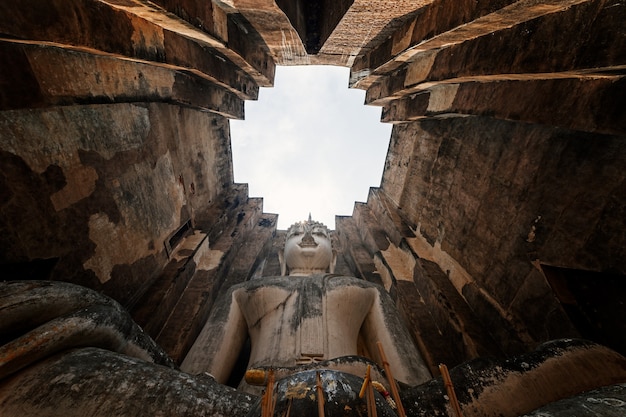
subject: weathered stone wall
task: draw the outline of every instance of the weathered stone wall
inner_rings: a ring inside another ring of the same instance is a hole
[[[427,260],[428,253],[416,252],[415,244],[420,242],[416,234],[416,228],[406,216],[381,189],[371,189],[367,204],[356,204],[352,218],[338,218],[336,233],[340,239],[343,263],[354,271],[355,275],[384,286],[396,300],[399,309],[423,357],[434,375],[438,374],[438,363],[445,363],[453,366],[469,359],[481,356],[502,356],[503,350],[494,340],[487,327],[480,322],[466,301],[452,284],[449,278],[436,262]],[[505,331],[511,326],[503,326]]]
[[[202,328],[216,299],[231,286],[249,280],[261,267],[271,249],[272,238],[276,230],[277,215],[262,213],[262,199],[249,199],[247,187],[236,184],[228,192],[220,196],[220,200],[210,206],[208,211],[220,213],[211,224],[198,222],[195,234],[187,237],[152,285],[132,310],[133,317],[167,352],[177,363],[182,360]]]
[[[0,70],[0,149],[3,158],[0,215],[2,269],[6,278],[43,278],[75,282],[102,291],[137,311],[164,306],[150,326],[154,338],[163,331],[163,317],[169,317],[196,272],[220,261],[203,257],[209,242],[216,239],[244,210],[262,211],[259,201],[248,203],[247,188],[233,184],[228,118],[243,118],[243,100],[256,98],[259,85],[272,85],[275,64],[262,38],[238,10],[222,3],[159,1],[161,7],[143,2],[67,1],[50,0],[31,5],[0,1],[0,56],[5,63]],[[143,294],[170,288],[152,299]]]
[[[545,264],[574,269],[624,273],[624,217],[614,214],[623,212],[626,202],[624,190],[625,174],[619,170],[626,160],[622,137],[561,130],[526,124],[471,117],[416,122],[394,126],[381,189],[397,207],[410,230],[404,226],[405,248],[388,254],[392,247],[402,245],[380,242],[369,250],[375,255],[377,246],[396,280],[415,280],[416,263],[434,262],[464,298],[481,327],[487,329],[502,351],[509,354],[519,352],[536,343],[560,337],[577,335],[542,273],[540,265]],[[373,235],[381,223],[380,216],[368,223]],[[378,200],[371,196],[367,203],[373,213]],[[362,209],[357,204],[353,217],[357,217]],[[389,258],[395,259],[398,265],[393,265]],[[428,304],[437,308],[437,301]]]
[[[39,260],[51,260],[40,278],[69,281],[103,290],[123,303],[129,303],[167,261],[164,243],[175,230],[203,210],[232,184],[232,173],[228,121],[221,116],[166,104],[113,104],[103,105],[74,106],[0,112],[0,143],[3,159],[1,222],[3,231],[2,264],[16,264],[15,276],[27,279],[19,264]]]

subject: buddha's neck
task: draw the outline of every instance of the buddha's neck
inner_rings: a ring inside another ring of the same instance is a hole
[[[327,272],[326,268],[315,269],[305,268],[307,269],[304,268],[300,269],[293,269],[289,271],[289,276],[305,276],[317,274],[322,274]]]

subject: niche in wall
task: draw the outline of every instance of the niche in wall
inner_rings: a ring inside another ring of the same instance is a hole
[[[614,274],[564,268],[542,265],[542,269],[555,294],[573,323],[584,338],[597,342],[613,349],[626,356],[626,276]]]

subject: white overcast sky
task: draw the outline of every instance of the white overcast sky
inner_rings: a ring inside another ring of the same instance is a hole
[[[314,220],[320,221],[335,230],[334,215],[351,215],[355,201],[366,201],[370,186],[379,187],[392,126],[380,122],[381,107],[364,105],[365,91],[348,88],[349,68],[328,66],[278,66],[273,88],[261,88],[258,100],[245,102],[245,121],[231,120],[231,134],[235,183],[249,183],[249,197],[263,197],[263,212],[279,214],[278,229],[284,230],[297,221],[305,220],[310,212]]]

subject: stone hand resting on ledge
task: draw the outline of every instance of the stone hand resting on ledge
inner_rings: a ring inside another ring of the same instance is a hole
[[[206,375],[191,376],[180,371],[162,349],[140,328],[117,302],[90,289],[67,283],[51,281],[0,281],[0,417],[43,417],[48,416],[83,417],[142,416],[146,415],[189,416],[245,415],[257,399],[220,384]]]
[[[233,287],[216,305],[208,321],[181,366],[182,370],[195,374],[208,371],[222,384],[228,380],[246,340],[250,337],[251,351],[248,368],[272,367],[277,368],[293,368],[293,373],[316,367],[326,361],[326,370],[335,366],[327,361],[348,357],[354,359],[341,361],[341,370],[361,377],[365,374],[366,358],[378,362],[377,341],[382,342],[395,378],[404,383],[414,385],[428,381],[431,376],[401,320],[391,299],[384,289],[379,286],[357,278],[332,275],[335,259],[328,230],[324,225],[310,220],[292,226],[288,231],[281,260],[281,271],[289,276],[258,278]],[[247,386],[244,381],[239,388],[249,392],[256,392],[254,387]]]

